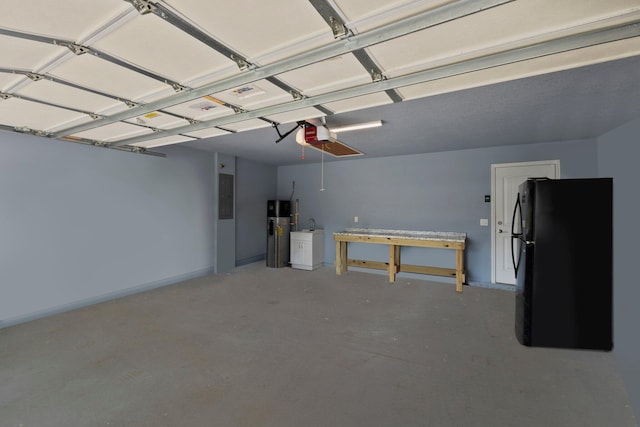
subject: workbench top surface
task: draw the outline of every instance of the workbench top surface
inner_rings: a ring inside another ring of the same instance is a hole
[[[345,236],[359,236],[380,237],[397,238],[421,240],[433,240],[442,241],[465,242],[466,238],[466,233],[462,232],[436,231],[425,231],[403,230],[381,229],[355,228],[347,228],[343,231],[334,233],[334,237]]]

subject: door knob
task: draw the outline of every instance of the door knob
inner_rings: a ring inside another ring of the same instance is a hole
[[[500,229],[499,228],[498,233],[503,233],[503,231],[504,230]]]

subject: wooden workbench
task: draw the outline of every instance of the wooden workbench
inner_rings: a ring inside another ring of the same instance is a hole
[[[467,233],[455,232],[416,231],[379,229],[346,228],[343,232],[337,232],[333,234],[336,245],[336,254],[335,263],[337,276],[347,271],[348,266],[388,270],[389,276],[389,282],[394,283],[397,272],[405,272],[452,277],[456,278],[456,292],[462,292],[462,286],[465,280],[464,263],[464,252]],[[456,269],[403,264],[400,261],[400,250],[401,246],[407,246],[450,249],[456,251]],[[389,263],[381,262],[349,259],[347,246],[348,242],[383,244],[389,245]]]

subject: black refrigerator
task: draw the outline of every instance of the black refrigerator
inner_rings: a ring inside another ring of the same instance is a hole
[[[574,179],[535,179],[526,180],[520,187],[513,213],[511,248],[516,277],[515,333],[519,342],[525,346],[601,350],[609,351],[613,348],[612,329],[612,192],[612,178]]]

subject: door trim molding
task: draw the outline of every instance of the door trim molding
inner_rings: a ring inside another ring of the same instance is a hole
[[[524,167],[551,164],[555,165],[556,171],[556,176],[560,178],[561,177],[560,164],[560,160],[547,160],[543,161],[520,162],[508,163],[491,164],[491,214],[490,223],[491,245],[491,283],[496,285],[496,271],[495,267],[496,261],[496,246],[495,223],[496,216],[495,207],[496,197],[495,199],[496,189],[496,169],[503,167]]]

